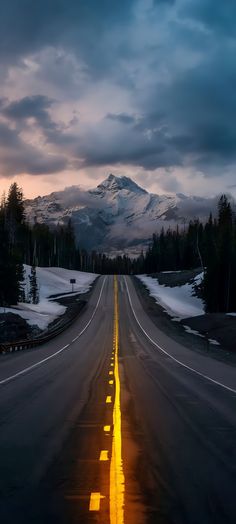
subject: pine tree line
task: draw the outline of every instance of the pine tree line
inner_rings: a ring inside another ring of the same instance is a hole
[[[169,229],[153,236],[152,242],[144,258],[143,271],[146,273],[154,273],[162,271],[173,271],[191,269],[201,267],[204,275],[202,283],[199,290],[204,301],[206,312],[227,312],[236,310],[236,220],[230,203],[226,196],[222,195],[218,204],[218,217],[213,220],[211,213],[209,219],[204,225],[198,220],[190,221],[188,227],[180,231],[178,227],[174,230]]]
[[[50,229],[46,224],[36,223],[32,226],[26,223],[24,209],[23,193],[15,182],[10,187],[7,197],[3,195],[0,207],[0,306],[5,306],[15,304],[19,301],[24,301],[37,303],[39,299],[39,291],[37,283],[37,267],[59,267],[97,273],[106,274],[122,273],[127,274],[139,272],[136,261],[131,261],[126,255],[112,258],[94,251],[90,253],[76,245],[74,232],[70,219],[67,225],[57,227]],[[29,277],[29,289],[25,289],[24,264],[31,266],[31,273]]]
[[[206,266],[202,288],[202,294],[204,299],[207,312],[223,312],[236,311],[236,220],[230,203],[224,194],[219,200],[218,209],[218,217],[217,221],[213,221],[211,215],[205,227],[206,243],[205,266]]]
[[[73,229],[70,222],[64,227],[57,227],[53,232],[46,225],[35,223],[32,227],[26,223],[24,209],[24,205],[23,194],[17,184],[13,183],[10,187],[7,197],[3,195],[1,200],[0,209],[0,306],[5,306],[15,304],[19,301],[26,301],[37,303],[39,298],[36,269],[37,266],[56,266],[71,269],[75,269],[77,258],[84,264],[84,256],[81,257],[76,247],[74,233]],[[29,276],[29,290],[25,292],[25,281],[24,268],[23,264],[27,264],[31,266],[31,273]]]
[[[174,271],[199,267],[202,263],[204,249],[204,226],[197,220],[190,222],[186,229],[180,231],[178,225],[175,231],[169,228],[166,232],[163,228],[161,232],[153,235],[152,242],[144,258],[144,271],[147,273],[151,273],[165,271]]]
[[[24,273],[22,259],[22,255],[24,251],[24,217],[23,194],[16,184],[12,184],[7,200],[3,194],[0,209],[0,295],[0,305],[16,304],[20,300],[24,300],[24,293],[22,285],[24,278]]]
[[[236,310],[236,223],[234,214],[230,203],[225,195],[220,198],[218,206],[218,216],[214,221],[211,214],[207,223],[203,224],[198,220],[190,221],[186,227],[164,230],[154,235],[146,254],[141,253],[139,257],[132,259],[126,255],[113,257],[94,251],[90,253],[76,245],[74,232],[70,219],[67,225],[49,229],[48,225],[36,223],[32,226],[28,225],[25,219],[23,194],[15,182],[10,188],[7,197],[2,197],[0,208],[0,306],[15,304],[20,300],[27,300],[37,303],[39,296],[36,267],[60,267],[103,274],[124,274],[155,273],[163,271],[171,271],[191,269],[202,267],[204,277],[200,290],[205,303],[206,312],[224,312]],[[31,273],[29,277],[29,291],[25,297],[23,264],[31,265]]]

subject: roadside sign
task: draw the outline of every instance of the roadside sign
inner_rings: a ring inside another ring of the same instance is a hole
[[[72,278],[71,280],[70,278],[70,282],[72,285],[72,293],[74,290],[74,284],[76,283],[76,279]]]

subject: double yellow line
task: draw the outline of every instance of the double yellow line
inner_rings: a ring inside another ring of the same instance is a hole
[[[124,524],[124,503],[125,481],[122,458],[122,444],[121,421],[120,390],[120,382],[118,358],[119,344],[119,321],[118,298],[118,287],[117,278],[115,275],[114,280],[114,344],[113,348],[114,352],[114,368],[115,390],[115,395],[113,409],[113,426],[112,447],[112,451],[110,467],[110,524]]]

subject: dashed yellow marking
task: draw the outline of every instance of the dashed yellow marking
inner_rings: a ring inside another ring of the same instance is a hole
[[[119,339],[119,323],[118,300],[118,291],[117,278],[115,275],[114,280],[114,335],[113,348],[111,360],[111,367],[114,367],[114,372],[110,369],[109,376],[114,375],[115,379],[115,395],[113,409],[113,426],[112,445],[110,469],[110,524],[124,524],[124,503],[125,479],[123,470],[122,453],[121,413],[120,400],[120,383],[118,357]],[[90,496],[89,511],[99,511],[101,498],[105,498],[98,492],[92,492]],[[109,461],[108,450],[101,450],[99,458],[100,461]],[[104,425],[103,429],[105,433],[110,433],[111,429],[111,425]],[[106,403],[112,403],[112,396],[108,395],[106,398]],[[109,384],[113,385],[114,381],[113,379],[109,380]]]
[[[107,461],[109,460],[108,455],[108,450],[101,450],[99,460],[102,461]]]
[[[115,389],[115,396],[113,408],[113,430],[112,449],[110,469],[110,524],[124,524],[124,503],[125,481],[122,458],[122,444],[121,421],[120,392],[120,383],[118,359],[119,339],[119,322],[118,299],[118,291],[117,278],[115,275],[114,280],[114,324],[115,346],[115,365],[114,372],[116,388]]]
[[[98,492],[92,492],[90,496],[89,509],[89,511],[99,511],[100,509],[100,502],[101,498],[104,498],[104,496],[100,496],[102,495]]]

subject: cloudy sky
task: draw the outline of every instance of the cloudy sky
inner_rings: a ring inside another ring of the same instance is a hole
[[[0,190],[7,188],[12,181],[17,180],[24,190],[26,196],[45,194],[73,184],[94,187],[111,172],[130,176],[146,189],[161,193],[182,192],[189,194],[212,195],[225,191],[236,195],[236,0],[113,0],[39,0],[1,0],[0,40]]]

